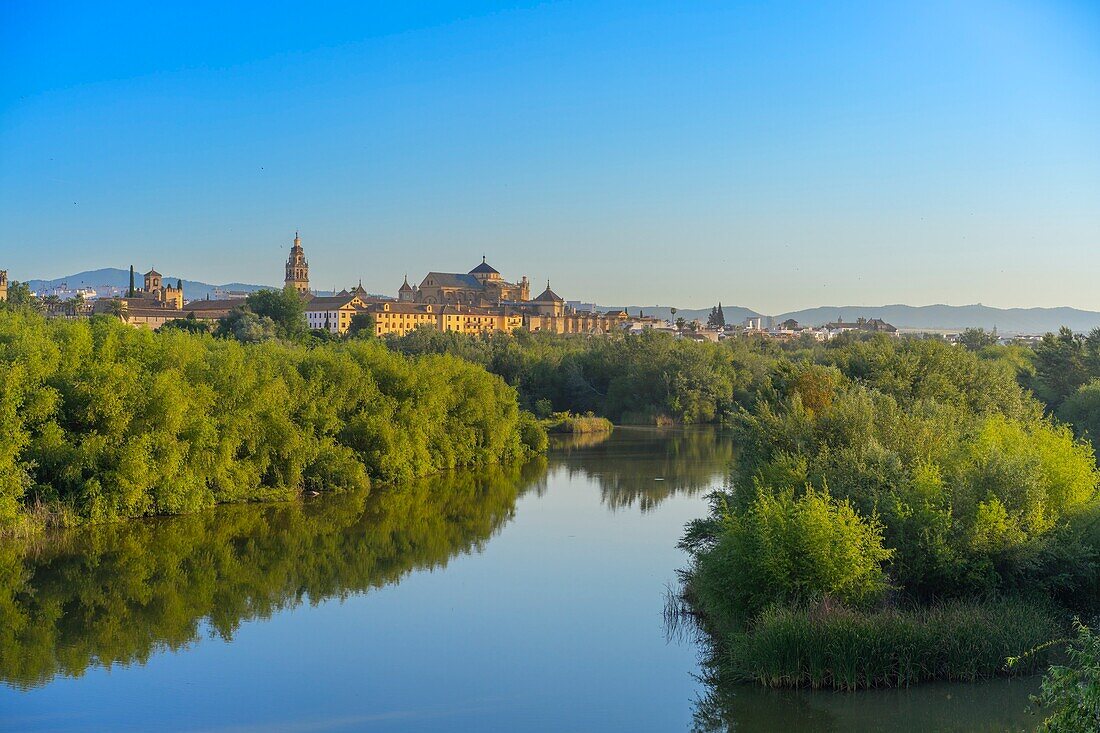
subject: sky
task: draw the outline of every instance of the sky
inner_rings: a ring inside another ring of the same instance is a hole
[[[582,2],[288,3],[0,2],[0,267],[17,280],[131,265],[207,282],[280,284],[291,239],[300,231],[315,288],[349,287],[361,279],[369,291],[394,294],[406,272],[414,283],[430,270],[466,272],[485,256],[507,279],[548,280],[562,297],[613,305],[743,305],[768,314],[821,305],[958,304],[1100,307],[1100,2],[974,0],[959,2]]]

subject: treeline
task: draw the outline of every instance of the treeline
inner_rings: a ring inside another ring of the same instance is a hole
[[[1002,353],[997,359],[933,340],[847,340],[779,355],[755,381],[756,389],[730,416],[740,453],[731,487],[715,496],[710,517],[690,525],[683,543],[693,556],[685,581],[685,597],[715,641],[717,667],[730,679],[782,686],[866,687],[910,684],[929,679],[973,679],[1004,673],[1004,661],[1058,635],[1067,626],[1069,611],[1090,607],[1100,596],[1100,516],[1094,447],[1054,419],[1017,382],[1018,371]],[[1020,674],[1041,667],[1043,654],[1035,654],[1012,670]]]
[[[322,501],[288,502],[259,507],[227,506],[216,510],[150,522],[127,522],[92,525],[0,544],[0,681],[24,689],[42,685],[58,675],[79,676],[90,667],[144,663],[158,651],[179,649],[212,634],[231,640],[241,623],[307,602],[316,603],[397,583],[410,571],[443,567],[456,554],[476,551],[512,516],[516,499],[545,474],[546,462],[542,459],[491,467],[479,472],[460,471],[369,493],[347,493]]]
[[[223,502],[287,498],[305,490],[365,489],[372,480],[399,480],[457,467],[520,458],[545,447],[545,433],[530,415],[520,411],[514,390],[479,367],[449,355],[407,359],[370,340],[308,346],[280,340],[251,344],[173,329],[157,332],[132,328],[109,316],[76,321],[49,320],[28,311],[0,310],[0,527],[11,527],[31,517],[60,523],[192,511]]]
[[[760,366],[761,355],[755,345],[733,343],[718,345],[671,338],[668,334],[647,332],[637,335],[613,334],[601,337],[571,336],[524,332],[483,337],[422,329],[385,340],[390,348],[404,354],[452,354],[481,365],[502,377],[518,391],[523,407],[544,418],[556,412],[594,413],[620,423],[711,423],[720,421],[744,396]]]

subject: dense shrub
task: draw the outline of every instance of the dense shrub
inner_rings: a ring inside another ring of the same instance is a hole
[[[1042,729],[1054,733],[1093,733],[1100,729],[1100,638],[1086,626],[1075,620],[1076,637],[1071,640],[1067,649],[1068,663],[1051,667],[1044,677],[1040,694],[1034,699],[1038,704],[1054,712],[1043,721]]]
[[[699,557],[689,591],[707,610],[712,619],[724,627],[747,621],[773,602],[797,603],[830,597],[858,607],[881,599],[887,587],[882,565],[891,553],[882,547],[881,527],[875,519],[862,519],[848,502],[835,500],[826,493],[809,489],[796,498],[793,491],[760,493],[743,512],[731,507],[722,513],[716,543]]]
[[[290,497],[304,488],[341,489],[366,487],[371,479],[396,480],[456,467],[522,457],[541,442],[537,427],[523,422],[514,390],[476,366],[449,356],[406,359],[372,342],[357,341],[312,348],[274,340],[250,345],[174,330],[161,333],[132,328],[107,317],[69,323],[26,313],[0,312],[0,526],[10,526],[32,510],[74,520],[188,512],[220,502]]]
[[[729,487],[716,496],[710,517],[690,524],[683,542],[694,558],[685,576],[685,594],[715,639],[719,655],[735,661],[741,677],[777,684],[849,687],[907,683],[929,679],[970,679],[996,673],[1005,659],[1057,634],[1056,614],[1030,598],[1043,597],[1077,607],[1093,603],[1100,587],[1100,498],[1094,448],[1053,419],[1015,382],[1016,370],[1005,361],[933,341],[876,339],[838,341],[775,359],[766,376],[754,376],[755,394],[741,404],[731,419],[741,453]],[[947,640],[937,635],[940,625],[975,643],[952,654],[949,667],[934,661]],[[795,521],[800,502],[820,503],[827,490],[848,521],[821,510]],[[835,567],[848,570],[857,594],[821,576]],[[835,612],[821,620],[804,610],[815,599],[831,604]],[[916,660],[911,669],[892,656],[894,647]],[[1014,619],[994,598],[1013,596]],[[943,599],[958,599],[957,605],[941,606]]]

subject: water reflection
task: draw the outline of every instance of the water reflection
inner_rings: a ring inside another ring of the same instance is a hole
[[[598,482],[605,505],[614,510],[637,507],[647,513],[669,497],[680,493],[691,495],[717,488],[727,476],[735,456],[734,445],[727,435],[711,428],[688,428],[670,429],[618,427],[609,441],[607,434],[568,436],[555,440],[550,460],[552,467],[562,466],[572,475],[579,473]]]
[[[90,667],[144,663],[157,651],[180,649],[198,640],[207,630],[228,640],[243,621],[268,617],[278,610],[395,583],[412,570],[441,567],[455,554],[476,551],[512,516],[517,497],[546,475],[544,458],[519,467],[494,467],[478,473],[457,473],[374,494],[349,494],[283,504],[229,506],[198,515],[98,526],[40,537],[30,543],[4,543],[0,555],[0,679],[22,690],[41,685],[58,675],[79,676]]]
[[[697,703],[692,733],[718,733],[722,731],[796,731],[810,733],[882,732],[911,733],[1003,733],[1035,730],[1038,719],[1027,712],[1028,696],[1037,692],[1040,679],[1036,677],[998,679],[977,683],[934,683],[898,690],[877,690],[854,692],[770,690],[747,685],[729,686],[724,693],[718,693],[714,687]]]

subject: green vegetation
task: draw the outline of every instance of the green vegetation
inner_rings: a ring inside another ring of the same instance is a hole
[[[544,403],[543,418],[553,411],[590,412],[618,423],[651,424],[675,423],[715,423],[736,406],[738,388],[744,390],[752,380],[752,367],[759,358],[753,345],[719,345],[674,339],[670,334],[648,332],[637,336],[618,334],[598,337],[557,335],[525,332],[480,337],[421,329],[402,336],[385,339],[391,349],[406,354],[451,354],[482,365],[517,389],[523,407],[539,414],[538,404]]]
[[[364,489],[372,480],[402,480],[457,467],[519,459],[545,446],[545,437],[534,418],[520,411],[514,390],[482,369],[450,356],[401,357],[375,342],[359,340],[312,346],[274,340],[251,344],[173,329],[158,333],[129,327],[107,316],[78,321],[49,320],[21,309],[0,310],[0,528],[195,511],[222,502],[289,498],[304,490]],[[281,327],[270,315],[252,316]]]
[[[613,429],[613,425],[609,419],[592,415],[575,415],[569,412],[555,413],[541,422],[548,433],[567,433],[571,434],[592,433],[610,433]]]
[[[1049,600],[1073,609],[1095,601],[1100,573],[1098,474],[1092,446],[1052,419],[1016,382],[1018,373],[1001,354],[950,346],[937,341],[872,338],[779,352],[729,419],[741,454],[729,488],[715,496],[710,517],[690,524],[683,542],[694,558],[685,576],[685,597],[715,641],[716,664],[734,679],[750,679],[773,685],[821,685],[840,688],[904,684],[933,679],[973,679],[1005,673],[1004,660],[1055,636],[1068,615]],[[974,643],[947,645],[940,633],[945,628],[955,637]]]
[[[722,672],[732,681],[758,683],[771,687],[804,687],[849,690],[877,687],[903,687],[934,680],[975,682],[1005,668],[1006,659],[1023,648],[1035,647],[1062,632],[1057,613],[1039,604],[1009,598],[982,602],[954,600],[913,609],[884,608],[863,612],[825,601],[811,606],[772,606],[755,618],[749,630],[732,632]],[[1010,671],[1015,674],[1030,674],[1042,669],[1044,656],[1036,653]]]
[[[1054,733],[1093,733],[1100,729],[1100,638],[1088,627],[1074,620],[1076,634],[1067,648],[1068,664],[1053,666],[1048,670],[1042,684],[1041,694],[1032,699],[1041,707],[1052,710],[1053,714],[1043,721],[1042,729]]]
[[[57,675],[78,676],[91,666],[144,663],[160,650],[182,648],[212,634],[230,640],[241,624],[305,602],[316,603],[393,584],[414,570],[443,567],[454,555],[477,551],[512,515],[516,498],[545,474],[545,458],[524,463],[455,472],[373,492],[348,492],[319,501],[290,502],[259,506],[226,506],[186,516],[84,526],[0,544],[0,680],[24,689],[44,684]]]

